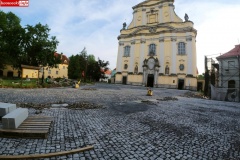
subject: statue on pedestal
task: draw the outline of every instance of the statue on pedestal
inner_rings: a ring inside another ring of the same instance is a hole
[[[124,21],[122,30],[125,30],[126,28],[126,21],[125,23]]]
[[[185,17],[184,15],[185,22],[189,21],[189,18],[187,14],[185,12]]]

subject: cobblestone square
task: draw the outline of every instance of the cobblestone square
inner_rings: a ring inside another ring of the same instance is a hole
[[[240,104],[232,102],[213,101],[204,99],[192,98],[185,97],[186,90],[181,90],[158,88],[153,88],[153,96],[146,96],[147,91],[146,87],[136,86],[100,84],[81,86],[80,89],[68,88],[28,89],[0,89],[0,102],[6,102],[19,104],[30,103],[37,105],[48,105],[56,103],[69,104],[80,102],[92,103],[103,107],[91,109],[71,109],[63,107],[45,107],[40,114],[36,114],[36,108],[29,108],[29,114],[38,116],[43,115],[54,117],[54,121],[47,139],[24,139],[0,138],[0,151],[1,155],[11,155],[42,154],[70,150],[80,148],[89,145],[93,145],[95,149],[76,154],[50,158],[49,159],[104,160],[167,160],[224,160],[235,160],[240,159]]]

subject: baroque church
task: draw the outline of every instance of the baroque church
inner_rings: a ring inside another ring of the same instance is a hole
[[[196,41],[197,31],[193,26],[193,22],[189,20],[188,15],[185,13],[184,21],[175,14],[174,7],[174,0],[146,0],[133,7],[133,19],[127,28],[126,23],[124,23],[118,38],[119,42],[117,62],[116,75],[115,83],[121,84],[138,85],[149,87],[158,87],[195,90],[197,89],[197,77],[196,54]]]

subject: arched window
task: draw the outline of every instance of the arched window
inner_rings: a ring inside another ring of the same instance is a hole
[[[186,54],[186,47],[184,42],[179,42],[178,45],[178,54],[182,55]]]
[[[228,88],[235,88],[235,81],[234,80],[230,80],[229,82],[228,80]]]
[[[124,57],[129,57],[130,55],[130,46],[126,46],[125,48],[124,46]]]
[[[154,44],[150,44],[149,47],[149,55],[156,55],[156,45]]]

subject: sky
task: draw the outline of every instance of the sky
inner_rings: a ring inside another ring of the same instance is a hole
[[[87,53],[94,55],[96,59],[99,58],[102,60],[109,61],[110,65],[109,64],[110,69],[116,68],[118,47],[118,42],[117,38],[120,34],[120,30],[124,21],[129,25],[133,17],[132,13],[133,11],[131,8],[144,0],[50,0],[29,0],[29,7],[0,7],[0,10],[7,12],[11,11],[19,17],[20,17],[22,26],[30,25],[34,25],[40,22],[43,25],[47,24],[51,30],[51,36],[56,36],[58,41],[60,42],[57,48],[57,53],[62,53],[69,57],[78,54],[86,47]],[[198,30],[197,37],[197,67],[200,74],[204,72],[204,55],[216,57],[216,56],[227,52],[240,42],[240,0],[175,0],[174,4],[176,14],[184,20],[185,13],[187,13],[190,20],[194,22],[194,28]]]

